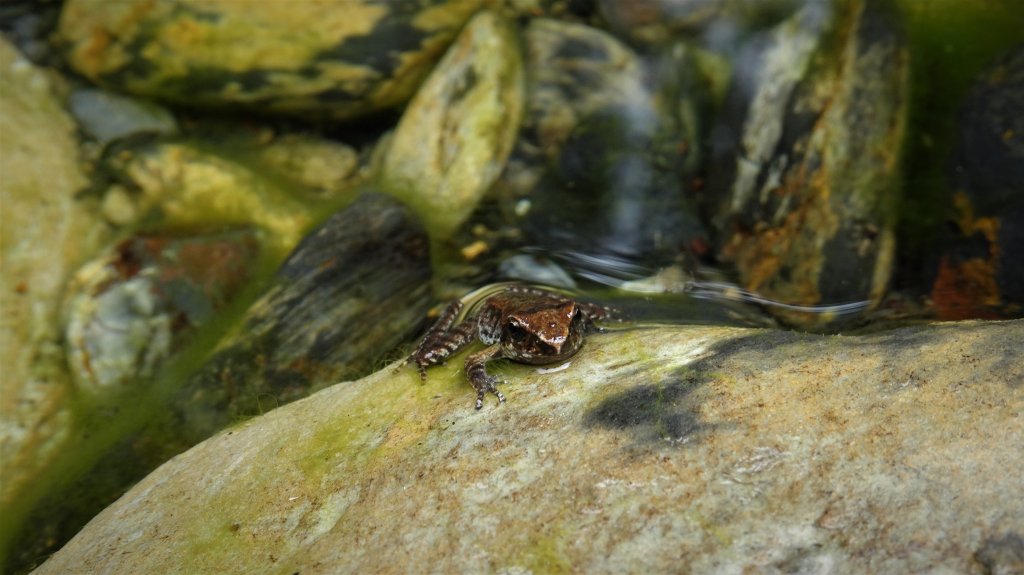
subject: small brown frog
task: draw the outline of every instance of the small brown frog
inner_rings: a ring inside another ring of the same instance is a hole
[[[426,368],[441,363],[477,338],[489,347],[469,356],[465,363],[465,373],[477,392],[476,409],[481,409],[485,393],[493,393],[501,403],[505,401],[504,395],[496,389],[497,380],[486,372],[486,362],[504,358],[527,364],[548,364],[564,360],[575,354],[583,344],[585,333],[599,330],[592,322],[617,319],[617,314],[609,308],[575,300],[553,292],[527,286],[513,285],[487,298],[476,311],[457,324],[456,321],[464,305],[460,299],[448,305],[407,360],[416,364],[422,379],[426,379]]]

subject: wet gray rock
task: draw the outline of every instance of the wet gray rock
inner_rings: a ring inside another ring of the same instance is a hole
[[[683,566],[695,572],[907,573],[928,571],[940,565],[952,572],[1013,572],[1020,563],[1020,535],[1024,530],[1024,448],[1024,366],[1018,355],[1024,321],[929,325],[864,336],[820,336],[765,330],[686,326],[620,330],[592,336],[567,367],[552,371],[512,363],[502,370],[508,402],[475,411],[472,390],[457,365],[433,369],[424,384],[410,366],[339,385],[218,434],[155,471],[99,516],[36,573],[251,572],[387,572],[425,565],[443,572],[676,572]]]
[[[176,121],[170,111],[156,104],[124,96],[108,91],[86,88],[72,91],[69,100],[70,109],[86,133],[101,144],[107,144],[118,139],[138,134],[160,134],[167,135],[176,133],[178,129]]]

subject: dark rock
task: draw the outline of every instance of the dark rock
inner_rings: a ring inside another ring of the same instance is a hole
[[[1006,206],[1019,201],[1024,190],[1024,43],[1013,49],[978,77],[961,107],[959,141],[956,166],[953,176],[956,188],[967,190],[978,213],[994,214]]]
[[[1003,536],[991,538],[985,541],[983,545],[975,554],[975,558],[984,568],[983,572],[989,575],[1008,575],[1024,572],[1024,537],[1016,533],[1009,533]]]
[[[931,294],[937,315],[944,319],[1018,317],[1024,314],[1024,168],[1024,46],[1018,46],[980,75],[969,92],[961,108],[959,138],[951,178],[954,190],[951,205],[951,220]]]
[[[273,286],[247,310],[240,333],[227,343],[186,384],[174,402],[189,436],[198,442],[235,418],[265,412],[267,404],[282,405],[331,384],[367,373],[419,327],[431,302],[429,253],[427,236],[408,209],[386,196],[367,193],[345,209],[337,213],[303,239],[277,273]]]
[[[634,42],[649,44],[658,44],[680,35],[696,35],[714,27],[728,26],[738,28],[749,28],[771,24],[783,19],[799,7],[801,0],[598,0],[600,12],[612,30]]]

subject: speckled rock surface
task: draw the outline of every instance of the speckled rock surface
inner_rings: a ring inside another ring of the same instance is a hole
[[[873,573],[920,572],[942,567],[952,572],[995,572],[1013,566],[1024,530],[1024,366],[1014,342],[1024,341],[1024,321],[998,323],[938,324],[857,337],[821,336],[735,328],[679,327],[638,328],[593,336],[567,368],[543,374],[530,367],[509,364],[503,371],[507,404],[473,410],[473,394],[454,361],[421,384],[411,368],[386,369],[361,380],[333,387],[226,431],[162,466],[101,514],[36,573],[129,573],[548,572],[756,572]]]
[[[104,231],[85,203],[74,198],[87,181],[79,169],[74,137],[75,126],[55,94],[49,77],[22,57],[5,39],[0,38],[0,311],[0,467],[2,474],[0,505],[6,508],[18,491],[47,460],[67,430],[71,416],[66,404],[67,377],[57,340],[59,333],[57,315],[65,280],[72,269],[99,243]]]

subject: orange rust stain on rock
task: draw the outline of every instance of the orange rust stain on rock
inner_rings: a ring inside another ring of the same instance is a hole
[[[975,257],[962,261],[953,261],[947,256],[942,258],[937,276],[933,285],[932,298],[938,315],[941,319],[954,320],[974,318],[993,319],[1000,317],[999,313],[993,309],[1001,305],[1001,295],[996,276],[1001,250],[997,240],[1001,221],[996,217],[976,217],[969,197],[964,192],[958,192],[954,195],[953,202],[956,213],[954,220],[964,238],[980,233],[987,241],[989,252],[986,258]]]

